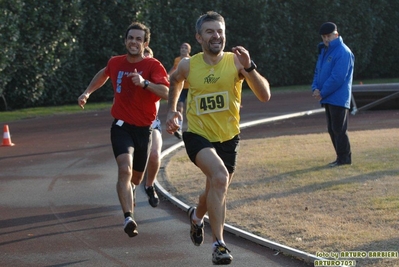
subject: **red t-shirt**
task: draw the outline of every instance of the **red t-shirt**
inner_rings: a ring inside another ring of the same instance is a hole
[[[127,62],[127,55],[113,56],[108,62],[105,72],[111,79],[114,90],[114,102],[111,109],[111,115],[116,119],[122,120],[130,124],[138,126],[150,126],[155,119],[157,114],[157,103],[161,98],[148,90],[144,89],[140,86],[135,86],[132,81],[127,75],[137,70],[144,79],[148,80],[152,83],[159,84],[163,84],[169,87],[169,82],[167,78],[167,73],[163,65],[156,58],[145,58],[139,62],[135,63]]]

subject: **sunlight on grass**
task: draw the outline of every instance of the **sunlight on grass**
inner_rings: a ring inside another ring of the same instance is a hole
[[[399,139],[397,135],[398,129],[351,131],[352,157],[353,165],[331,168],[326,165],[333,155],[333,150],[327,133],[321,134],[293,135],[262,139],[241,140],[237,170],[229,189],[227,205],[228,209],[227,223],[271,240],[312,253],[319,251],[378,250],[382,251],[397,247],[397,220],[399,216]],[[187,157],[183,148],[172,157],[166,168],[168,180],[177,197],[192,205],[196,203],[205,183],[203,174],[189,161],[183,162],[182,157]],[[363,259],[358,263],[364,266],[393,266],[389,259],[375,265],[371,259]],[[184,174],[186,180],[176,179],[180,174]]]
[[[338,191],[342,193],[346,193],[353,192],[360,186],[358,183],[346,183],[344,184],[336,184],[332,185],[328,188],[325,188],[326,191],[330,191],[328,190],[334,191]]]
[[[378,209],[387,210],[399,210],[399,196],[391,196],[387,197],[373,198],[372,203],[373,201],[374,208]]]

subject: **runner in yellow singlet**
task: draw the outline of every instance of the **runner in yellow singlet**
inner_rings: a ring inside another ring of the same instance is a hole
[[[196,23],[196,39],[201,46],[203,52],[181,60],[175,72],[171,75],[166,126],[168,133],[172,134],[179,129],[178,121],[183,115],[176,109],[177,101],[185,80],[191,84],[188,90],[187,107],[188,130],[182,134],[187,153],[191,160],[206,175],[206,183],[204,192],[200,195],[197,207],[189,207],[188,212],[191,227],[190,234],[192,242],[198,246],[202,244],[204,239],[204,231],[203,216],[208,213],[212,231],[213,243],[212,260],[214,264],[230,264],[233,258],[224,241],[223,232],[226,210],[226,200],[227,190],[233,176],[236,164],[237,151],[239,146],[239,127],[242,83],[245,80],[258,99],[263,102],[269,101],[271,95],[268,81],[259,73],[247,50],[241,46],[232,47],[232,52],[224,52],[226,39],[224,18],[216,12],[210,11],[199,17]]]

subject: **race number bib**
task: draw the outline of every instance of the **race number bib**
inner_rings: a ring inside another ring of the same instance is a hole
[[[197,115],[199,115],[223,111],[229,109],[229,96],[227,91],[223,91],[225,92],[219,92],[208,94],[196,96],[194,99],[195,99]]]

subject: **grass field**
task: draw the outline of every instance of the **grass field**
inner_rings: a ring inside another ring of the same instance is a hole
[[[399,147],[398,128],[379,130],[357,131],[350,133],[354,165],[331,168],[326,165],[331,159],[331,143],[327,134],[314,134],[278,137],[262,139],[242,140],[239,155],[237,170],[229,189],[227,223],[273,241],[314,254],[318,252],[367,251],[398,251],[399,185]],[[204,176],[189,160],[184,149],[180,151],[171,158],[166,168],[170,192],[189,205],[195,205],[199,194],[204,186]],[[399,259],[381,259],[373,260],[366,258],[358,260],[357,266],[390,267],[399,266]]]

